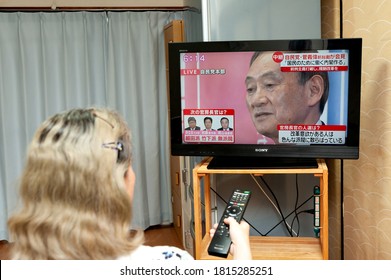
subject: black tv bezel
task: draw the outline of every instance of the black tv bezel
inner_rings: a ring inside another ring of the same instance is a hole
[[[169,43],[169,60],[170,110],[170,120],[171,154],[175,156],[199,156],[228,157],[275,158],[318,159],[322,158],[335,159],[359,159],[359,151],[360,119],[361,85],[362,39],[358,38],[345,38],[341,39],[314,39],[292,40],[268,40],[191,42]],[[250,51],[288,51],[292,45],[301,46],[303,51],[320,50],[349,50],[348,105],[347,130],[348,134],[344,145],[281,145],[275,144],[271,145],[257,144],[196,144],[182,143],[182,120],[180,70],[180,53]]]

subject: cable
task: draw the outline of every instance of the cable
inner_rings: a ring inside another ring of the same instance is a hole
[[[282,220],[281,219],[279,223],[278,223],[268,231],[265,235],[267,235],[271,232],[279,225],[284,221]],[[313,195],[310,196],[310,197],[306,199],[303,203],[302,203],[297,207],[299,208],[301,207],[311,199],[313,198]],[[302,212],[310,213],[314,210],[312,209],[307,209],[309,210],[304,210],[298,213],[299,215]],[[287,218],[294,213],[295,210],[294,210],[290,212],[286,217]]]
[[[260,235],[262,236],[266,236],[263,234],[257,229],[247,220],[243,217],[242,219],[247,222],[250,226],[252,228]],[[212,188],[210,188],[225,204],[229,203],[222,197]]]
[[[264,234],[262,233],[254,226],[247,220],[244,218],[243,218],[250,226],[252,228],[261,236],[266,236],[271,232],[279,225],[284,221],[283,219],[281,220],[273,227],[267,232]],[[313,195],[312,195],[309,197],[304,201],[300,204],[298,205],[297,209],[295,209],[288,214],[285,218],[287,218],[297,211],[299,209],[305,204],[313,198]],[[308,210],[303,210],[297,213],[297,215],[304,213],[314,214],[314,209],[306,209]],[[212,188],[211,189],[223,202],[227,204],[228,202],[222,197]],[[206,206],[202,204],[203,203],[200,203],[204,206]]]
[[[309,197],[304,201],[296,207],[286,216],[281,215],[282,219],[267,232],[265,233],[260,232],[257,228],[244,218],[242,219],[247,222],[251,228],[255,230],[260,236],[268,236],[270,232],[271,232],[283,222],[287,223],[285,219],[289,217],[290,217],[294,212],[296,216],[298,216],[303,213],[314,214],[314,209],[310,209],[304,210],[298,212],[296,211],[300,208],[314,197],[313,194]],[[278,208],[279,207],[275,206],[273,202],[265,192],[256,179],[254,178],[256,182],[261,190],[269,200],[271,204]],[[226,204],[229,203],[212,188],[209,189]],[[193,223],[193,228],[194,226],[194,220],[193,217],[189,223]],[[191,232],[191,233],[194,239],[194,228]],[[205,204],[201,202],[202,207],[205,207]],[[266,182],[263,183],[267,184]]]
[[[298,218],[298,211],[297,213],[298,208],[297,207],[299,194],[298,179],[298,174],[296,174],[295,181],[296,195],[294,213],[295,211],[295,215],[292,220],[291,224],[291,228],[293,228],[294,222],[296,219],[297,221],[298,227],[298,231],[296,236],[299,236],[300,228],[300,220]]]
[[[289,224],[286,220],[282,212],[282,210],[274,193],[262,176],[261,179],[262,181],[268,189],[269,191],[272,195],[277,205],[274,204],[269,197],[265,192],[253,174],[251,174],[251,176],[255,182],[265,195],[272,204],[277,211],[280,215],[282,219],[287,230],[291,237],[293,237],[293,234],[294,232],[297,237],[297,233],[293,230],[292,229]]]

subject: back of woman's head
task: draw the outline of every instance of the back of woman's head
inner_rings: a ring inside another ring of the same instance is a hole
[[[14,258],[31,259],[106,259],[115,258],[132,250],[139,243],[130,241],[128,232],[131,216],[131,206],[129,197],[126,191],[124,177],[131,163],[131,152],[130,133],[124,120],[113,110],[89,108],[91,109],[75,109],[52,116],[39,127],[29,147],[26,165],[20,182],[20,193],[22,201],[22,209],[9,220],[9,228],[15,239]]]

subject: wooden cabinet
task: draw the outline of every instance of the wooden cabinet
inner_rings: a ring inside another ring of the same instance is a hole
[[[175,230],[182,244],[183,244],[183,234],[182,211],[182,202],[181,181],[181,177],[180,156],[170,156],[170,166],[171,188],[171,196],[173,215],[173,222]],[[167,89],[168,111],[170,115],[170,99],[169,88],[170,90],[169,81],[169,69],[168,44],[171,42],[180,42],[184,41],[184,26],[182,20],[174,20],[166,25],[164,29],[165,46],[166,58],[166,73]]]
[[[206,252],[210,241],[209,231],[212,225],[211,216],[210,176],[213,174],[251,174],[255,176],[262,176],[266,174],[312,174],[319,179],[320,194],[319,195],[319,215],[320,220],[319,237],[286,237],[250,236],[252,254],[254,259],[266,259],[270,260],[277,259],[297,259],[302,260],[311,259],[315,260],[320,259],[328,259],[328,169],[324,159],[317,160],[318,168],[278,169],[208,169],[207,166],[212,158],[206,158],[193,168],[194,206],[195,244],[195,259],[222,259],[217,257],[211,256]],[[204,189],[201,191],[201,186],[202,180]],[[203,201],[204,207],[200,204]],[[204,222],[201,218],[204,217]]]

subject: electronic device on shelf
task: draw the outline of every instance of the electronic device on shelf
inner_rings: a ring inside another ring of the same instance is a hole
[[[247,191],[236,189],[232,194],[228,202],[220,220],[217,227],[214,235],[208,248],[208,252],[210,255],[227,258],[230,248],[232,242],[229,233],[229,227],[224,223],[224,219],[229,217],[233,217],[237,222],[240,222],[243,216],[249,201],[252,192],[245,190]]]
[[[321,158],[348,159],[358,159],[359,155],[361,81],[362,39],[358,38],[334,39],[272,40],[187,42],[169,44],[169,62],[171,154],[181,156],[212,156],[214,161],[207,168],[280,168],[317,167],[316,159]],[[322,114],[317,123],[291,123],[279,122],[276,126],[278,137],[271,139],[258,132],[255,117],[251,115],[246,100],[250,90],[246,84],[251,60],[255,52],[269,52],[281,72],[295,72],[299,75],[316,71],[320,75],[327,74],[328,97]],[[228,130],[220,130],[224,118],[229,125]],[[189,129],[189,123],[193,119],[198,127],[194,130]],[[208,117],[212,124],[209,131],[204,122]]]

